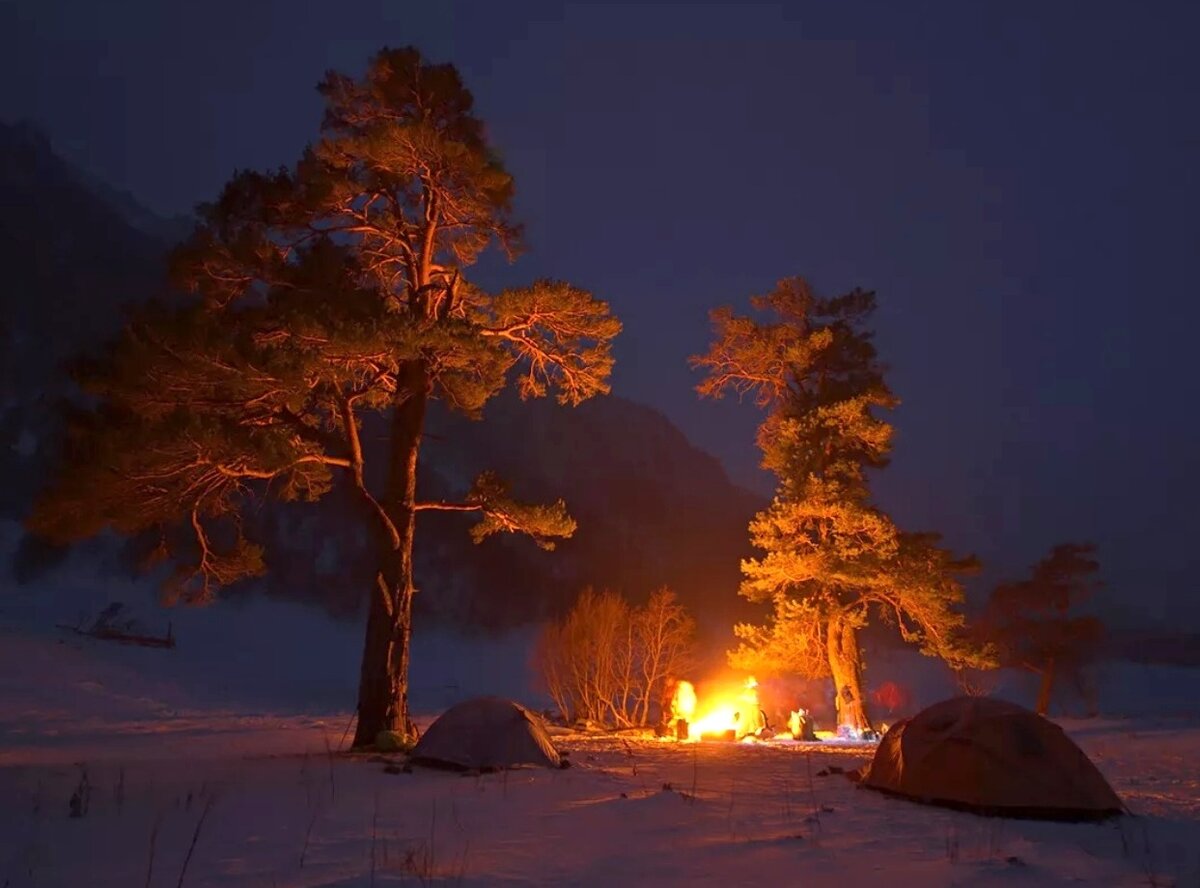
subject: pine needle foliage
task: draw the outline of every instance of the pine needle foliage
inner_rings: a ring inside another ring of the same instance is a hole
[[[894,431],[884,415],[899,403],[886,382],[868,324],[875,307],[875,294],[857,289],[835,298],[818,297],[801,277],[781,280],[770,293],[752,298],[748,316],[723,307],[712,313],[714,337],[708,352],[692,361],[708,375],[698,387],[701,396],[750,398],[765,414],[756,436],[765,467],[777,476],[775,500],[750,525],[751,541],[763,554],[743,562],[742,596],[772,606],[767,624],[735,627],[742,644],[730,655],[733,665],[762,672],[795,672],[811,676],[832,674],[840,697],[847,697],[843,719],[860,728],[869,726],[862,694],[857,631],[873,619],[892,621],[906,640],[953,663],[981,656],[963,640],[962,587],[959,578],[975,569],[974,558],[957,558],[940,546],[937,534],[904,533],[871,499],[869,470],[886,467]]]
[[[408,640],[411,626],[413,532],[418,511],[475,511],[477,542],[497,532],[525,533],[546,548],[575,530],[564,503],[521,504],[493,474],[481,475],[462,502],[423,502],[417,497],[416,474],[427,402],[433,398],[468,416],[478,417],[489,400],[511,383],[524,398],[548,395],[569,406],[608,391],[612,341],[621,328],[607,304],[568,282],[546,280],[496,293],[485,292],[465,274],[489,246],[515,257],[522,232],[512,218],[514,183],[474,111],[472,98],[452,65],[430,63],[412,48],[379,51],[359,78],[330,71],[318,86],[326,105],[320,135],[290,168],[235,174],[215,201],[200,208],[200,226],[172,258],[173,297],[135,311],[123,333],[102,357],[76,369],[90,405],[72,416],[67,458],[28,522],[33,530],[64,542],[103,531],[159,534],[160,553],[178,566],[166,588],[169,600],[210,602],[222,587],[265,570],[264,551],[244,534],[242,516],[265,497],[314,502],[340,483],[354,490],[364,525],[378,542],[379,570],[371,595],[359,706],[358,745],[368,744],[379,730],[410,730],[407,709]],[[360,423],[368,410],[392,415],[385,464],[370,473],[385,482],[369,484]]]

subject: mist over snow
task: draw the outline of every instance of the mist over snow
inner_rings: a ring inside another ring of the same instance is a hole
[[[265,712],[346,713],[353,711],[363,639],[361,619],[335,620],[315,606],[254,596],[220,601],[206,607],[160,607],[152,580],[135,581],[102,574],[80,558],[73,558],[44,579],[21,587],[7,580],[0,589],[0,628],[10,645],[23,636],[43,647],[62,641],[65,655],[74,651],[76,663],[102,664],[111,674],[112,690],[124,693],[147,684],[171,706],[233,706]],[[436,713],[461,699],[482,694],[500,694],[539,703],[528,662],[534,631],[523,627],[499,634],[461,633],[442,626],[418,625],[414,631],[411,698],[418,713]],[[90,622],[106,605],[122,601],[148,634],[164,635],[169,622],[178,645],[173,651],[132,647],[73,636],[56,626]],[[7,681],[30,685],[45,694],[56,679],[55,669],[36,668],[17,657],[7,670]],[[4,536],[11,546],[12,527]]]
[[[230,707],[261,713],[347,714],[353,710],[362,645],[362,617],[334,619],[317,606],[255,595],[235,597],[203,606],[161,607],[152,578],[131,579],[113,570],[98,570],[94,553],[76,553],[39,581],[21,586],[7,578],[0,587],[0,626],[10,647],[19,639],[43,653],[58,648],[79,669],[96,667],[109,671],[109,690],[127,695],[139,688],[169,707]],[[417,714],[432,715],[463,699],[482,694],[506,695],[541,710],[550,704],[540,687],[532,659],[540,623],[529,623],[501,631],[457,628],[433,619],[418,620],[413,639],[411,698]],[[1110,656],[1087,669],[1096,711],[1071,683],[1060,683],[1051,712],[1059,716],[1147,717],[1200,715],[1200,667],[1140,662]],[[959,692],[945,663],[910,649],[887,647],[868,652],[865,675],[868,692],[892,682],[908,695],[902,712],[879,714],[886,722]],[[162,636],[170,625],[178,646],[173,651],[132,647],[75,636],[58,627],[89,623],[102,609],[120,601],[147,634]],[[1037,676],[1012,669],[995,672],[989,686],[994,695],[1029,706],[1036,695]],[[36,668],[15,656],[6,671],[11,685],[28,684],[44,695],[59,677],[53,668]],[[721,650],[733,644],[732,634],[708,641],[696,679],[721,667]],[[784,690],[779,703],[820,708],[821,701],[802,697],[816,693],[809,685],[804,691]],[[14,547],[18,528],[10,522],[0,525],[0,558]],[[766,688],[789,686],[767,680]]]

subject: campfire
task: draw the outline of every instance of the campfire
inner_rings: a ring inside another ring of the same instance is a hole
[[[670,707],[669,734],[679,740],[689,741],[710,740],[742,741],[790,740],[816,742],[833,740],[856,741],[878,738],[857,732],[847,725],[840,726],[837,731],[816,730],[811,711],[801,707],[791,711],[785,724],[770,724],[762,707],[756,679],[752,675],[739,684],[735,682],[706,688],[701,696],[691,682],[682,679],[676,685]]]
[[[703,738],[741,740],[750,737],[760,737],[768,730],[766,718],[760,707],[757,690],[757,681],[751,675],[740,689],[706,696],[704,703],[699,703],[694,686],[688,681],[679,681],[672,702],[672,718],[676,728],[676,735],[681,739],[698,740]]]

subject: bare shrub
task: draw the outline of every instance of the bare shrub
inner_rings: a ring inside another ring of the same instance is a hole
[[[652,593],[644,606],[633,607],[617,593],[585,589],[565,619],[546,625],[539,638],[535,659],[546,690],[565,720],[581,719],[617,727],[645,726],[655,714],[655,705],[663,699],[669,680],[687,669],[691,659],[695,624],[672,591],[664,587]]]
[[[960,692],[966,696],[979,697],[991,696],[999,685],[1000,679],[1000,670],[987,670],[971,668],[961,668],[953,670],[953,675],[955,683]]]

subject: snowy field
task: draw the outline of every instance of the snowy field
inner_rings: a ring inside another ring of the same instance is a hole
[[[882,797],[825,771],[863,764],[871,749],[818,744],[678,744],[657,740],[557,734],[573,765],[570,769],[473,776],[423,770],[406,773],[380,759],[340,754],[353,695],[361,629],[332,623],[312,611],[260,601],[171,614],[180,647],[168,652],[79,639],[53,629],[80,598],[46,590],[6,595],[0,605],[0,888],[35,886],[380,886],[410,884],[741,885],[1200,885],[1200,671],[1107,664],[1100,679],[1102,717],[1063,722],[1137,816],[1101,825],[1065,825],[987,819]],[[502,693],[537,704],[528,673],[529,632],[487,641],[424,632],[417,637],[412,696],[426,720],[452,703],[478,693]],[[946,693],[915,673],[932,662],[920,659],[877,663],[874,668],[904,678],[926,705]],[[161,631],[169,614],[143,608],[148,630]],[[129,590],[96,588],[93,607]]]
[[[214,885],[303,886],[562,884],[595,885],[657,884],[1022,885],[1200,885],[1200,780],[1194,759],[1200,728],[1163,725],[1135,732],[1125,723],[1082,726],[1075,734],[1139,817],[1101,825],[1044,824],[980,818],[891,799],[857,788],[838,774],[821,775],[831,765],[849,767],[863,760],[858,750],[813,750],[810,745],[774,746],[560,738],[574,765],[565,771],[525,770],[476,777],[426,770],[390,773],[382,761],[325,754],[326,725],[310,720],[253,726],[216,717],[208,725],[188,722],[195,753],[177,741],[166,758],[147,743],[144,757],[130,744],[119,758],[99,757],[85,767],[91,794],[82,817],[68,815],[85,766],[10,763],[0,769],[0,886]]]
[[[574,765],[566,770],[467,776],[424,770],[404,773],[376,758],[339,755],[347,714],[274,713],[250,706],[184,705],[180,684],[164,679],[174,653],[15,633],[10,627],[0,639],[0,886],[354,886],[416,884],[669,884],[1010,885],[1200,885],[1200,721],[1183,718],[1096,719],[1066,724],[1138,817],[1101,825],[1060,825],[988,819],[894,800],[858,788],[828,768],[860,765],[870,749],[817,744],[689,744],[578,735],[556,737]]]

